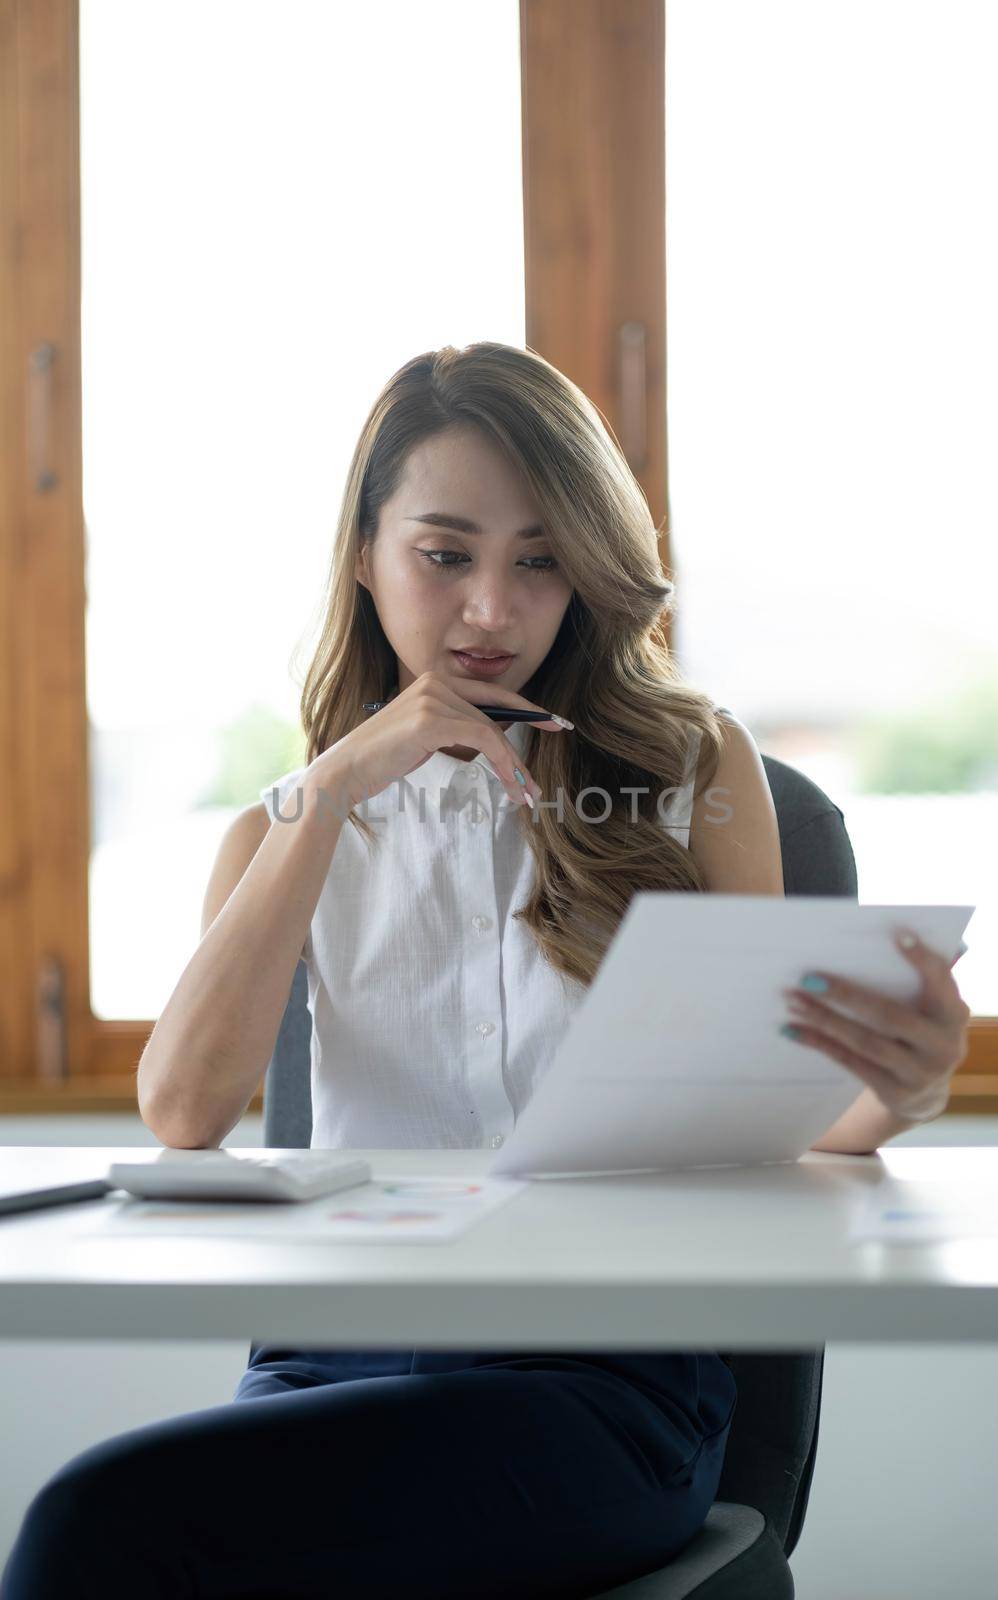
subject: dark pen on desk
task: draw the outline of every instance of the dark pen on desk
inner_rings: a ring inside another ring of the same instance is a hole
[[[536,711],[527,709],[493,705],[480,705],[476,707],[492,720],[498,720],[514,722],[546,722],[552,720],[552,714],[544,711]],[[375,712],[383,708],[389,702],[375,702],[373,703],[364,703],[363,708],[366,712]]]

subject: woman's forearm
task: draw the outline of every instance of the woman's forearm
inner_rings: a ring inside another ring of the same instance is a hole
[[[138,1094],[141,1116],[163,1143],[185,1147],[215,1147],[240,1118],[267,1068],[305,938],[343,825],[333,809],[322,805],[316,789],[337,774],[324,772],[320,757],[302,780],[302,816],[274,822],[224,906],[200,942],[155,1025],[138,1067]]]
[[[889,1112],[867,1085],[843,1114],[810,1148],[828,1153],[871,1154],[880,1146],[904,1131],[920,1125],[918,1121],[902,1119]]]

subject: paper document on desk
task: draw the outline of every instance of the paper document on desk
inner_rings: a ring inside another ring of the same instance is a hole
[[[646,891],[635,895],[544,1077],[488,1171],[495,1174],[544,1175],[771,1163],[797,1160],[839,1117],[864,1089],[864,1081],[824,1053],[778,1033],[789,1015],[782,990],[798,986],[806,971],[820,969],[908,1003],[921,991],[922,976],[893,943],[893,930],[907,926],[949,963],[956,957],[973,905],[864,905],[836,896],[794,898]]]
[[[882,1183],[867,1197],[851,1223],[848,1236],[849,1243],[922,1243],[985,1237],[998,1239],[998,1204],[993,1183],[969,1188],[962,1182],[957,1200],[951,1184],[918,1180],[896,1184]]]
[[[75,1231],[92,1237],[142,1239],[182,1236],[210,1240],[216,1238],[270,1240],[280,1245],[352,1242],[443,1242],[453,1239],[527,1187],[525,1183],[506,1178],[462,1177],[449,1173],[441,1177],[379,1176],[346,1192],[292,1204],[112,1199],[96,1211],[91,1209]]]

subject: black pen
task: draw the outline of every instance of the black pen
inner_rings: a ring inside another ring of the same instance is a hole
[[[492,720],[501,720],[513,722],[543,722],[554,720],[553,714],[543,711],[535,711],[527,709],[493,705],[478,705],[477,708]],[[376,712],[389,702],[375,702],[373,703],[364,703],[363,709],[368,712]]]

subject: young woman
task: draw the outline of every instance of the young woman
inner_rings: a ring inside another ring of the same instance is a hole
[[[301,697],[308,759],[238,817],[224,837],[205,897],[203,938],[155,1027],[139,1068],[140,1111],[166,1145],[217,1146],[242,1115],[269,1061],[299,957],[308,965],[315,1147],[498,1147],[528,1100],[636,889],[783,894],[777,821],[760,755],[747,729],[679,677],[658,629],[672,597],[646,500],[594,407],[570,381],[531,351],[484,343],[417,356],[392,378],[372,409],[350,466],[332,561],[324,627]],[[3,1600],[71,1596],[379,1597],[589,1596],[663,1565],[697,1532],[715,1497],[737,1394],[730,1370],[715,1351],[661,1352],[668,1330],[649,1327],[647,1352],[375,1351],[254,1346],[232,1402],[130,1431],[80,1453],[32,1501],[0,1588]],[[549,712],[543,723],[493,723],[477,707],[488,702]],[[848,1065],[846,1049],[826,1035],[824,1048]]]

